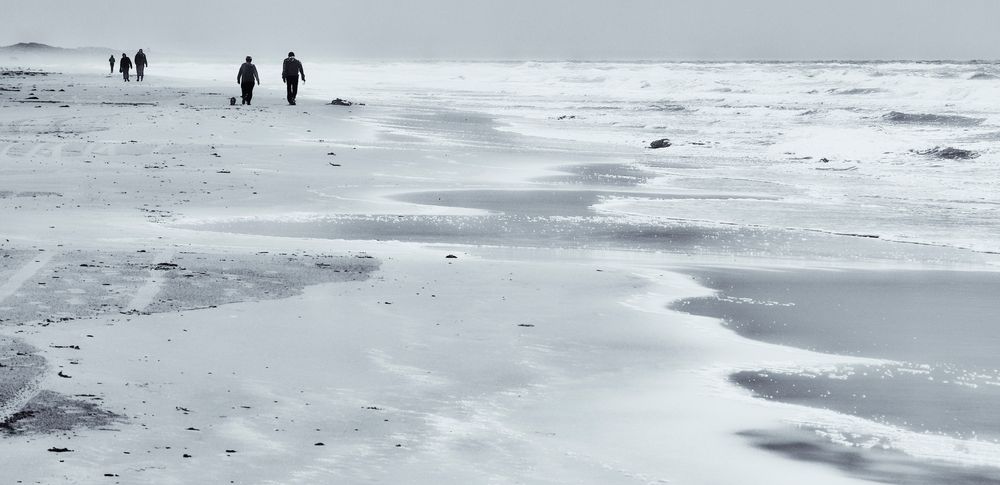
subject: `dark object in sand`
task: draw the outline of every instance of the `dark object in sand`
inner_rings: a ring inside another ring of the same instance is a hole
[[[985,121],[983,118],[973,118],[964,116],[954,115],[922,114],[905,113],[893,111],[882,116],[883,121],[900,124],[918,124],[941,125],[964,126],[973,126],[981,124]]]
[[[315,446],[324,446],[326,445],[322,442],[318,442],[313,445]]]
[[[61,371],[59,371],[57,375],[62,378],[73,378],[69,375],[65,374]]]
[[[73,452],[73,450],[66,448],[53,447],[48,449],[49,452],[58,453],[60,453]]]
[[[655,140],[650,144],[649,148],[654,149],[659,149],[668,147],[673,146],[669,139],[664,138],[664,139]]]
[[[532,328],[536,326],[533,324],[518,324],[519,327]]]
[[[236,99],[235,97],[231,97],[229,101],[230,101],[230,106],[235,106],[236,104]]]
[[[226,453],[236,453],[236,450],[230,449],[225,450]]]
[[[576,119],[576,116],[574,115],[562,115],[557,118],[557,120]]]
[[[332,101],[331,101],[330,105],[341,106],[353,106],[354,104],[355,103],[339,98],[337,98]]]
[[[186,454],[186,453],[181,456],[184,458],[192,458],[192,455],[188,454]]]
[[[937,158],[953,160],[968,160],[978,158],[981,154],[970,150],[959,149],[951,147],[942,148],[940,147],[935,147],[927,150],[915,151],[918,155],[932,156]]]
[[[457,259],[459,258],[455,255],[450,254],[446,256],[446,259]]]

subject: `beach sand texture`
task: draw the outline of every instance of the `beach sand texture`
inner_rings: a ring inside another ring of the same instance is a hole
[[[773,165],[760,178],[699,175],[747,160],[731,145],[707,156],[703,139],[720,133],[689,128],[676,152],[649,151],[638,139],[612,145],[605,140],[626,129],[615,120],[588,140],[558,131],[568,120],[523,113],[506,120],[476,95],[442,88],[457,100],[390,100],[400,87],[383,85],[364,106],[329,106],[334,91],[286,107],[279,92],[259,89],[253,109],[227,106],[231,88],[217,82],[151,76],[140,87],[109,76],[53,73],[0,76],[0,422],[0,469],[9,483],[747,483],[831,483],[1000,483],[1000,432],[979,414],[959,428],[929,418],[912,427],[919,405],[886,417],[881,410],[915,392],[948,406],[947,392],[897,378],[881,405],[859,406],[844,395],[881,385],[858,377],[864,369],[885,376],[959,375],[987,393],[965,385],[978,412],[995,402],[998,363],[983,347],[963,362],[961,342],[935,356],[864,335],[864,327],[838,328],[851,305],[894,308],[934,296],[933,307],[961,306],[980,333],[991,335],[995,278],[996,257],[987,240],[918,227],[913,233],[874,223],[814,225],[810,176],[822,179],[815,192],[829,192],[836,176],[860,191],[852,153],[828,162],[800,160],[809,126],[797,126],[787,141],[750,147],[753,157],[785,152],[794,183],[777,183]],[[994,230],[983,213],[970,213],[974,237]],[[828,400],[786,391],[806,386],[837,395]],[[965,284],[984,291],[947,294],[926,289]],[[817,311],[830,318],[781,333]],[[362,89],[360,68],[342,81]],[[657,105],[669,117],[685,111]],[[594,126],[577,126],[565,133],[585,133]]]

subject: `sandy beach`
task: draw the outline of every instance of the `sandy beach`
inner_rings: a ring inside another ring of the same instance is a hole
[[[113,75],[5,72],[0,79],[0,445],[4,480],[13,483],[693,483],[800,483],[820,477],[829,484],[884,480],[931,484],[952,476],[974,483],[997,483],[997,440],[951,436],[946,425],[931,436],[906,428],[906,418],[880,420],[878,407],[855,413],[849,404],[811,405],[807,396],[778,397],[784,369],[792,386],[804,371],[833,376],[848,366],[882,368],[920,357],[854,349],[867,337],[849,332],[842,347],[821,336],[837,319],[789,334],[754,332],[753,321],[778,315],[767,308],[808,311],[830,288],[857,287],[858,270],[885,271],[869,285],[893,285],[898,271],[929,270],[945,287],[968,276],[973,286],[995,287],[996,254],[974,245],[916,244],[895,232],[875,237],[863,226],[815,228],[797,220],[771,225],[773,205],[802,201],[790,187],[736,177],[731,185],[700,183],[690,176],[707,157],[728,156],[731,146],[706,156],[697,133],[670,155],[651,152],[646,138],[619,144],[526,133],[491,113],[454,106],[358,99],[364,106],[327,105],[341,93],[319,89],[290,107],[274,85],[259,88],[253,108],[228,105],[233,83],[157,76],[127,86]],[[747,220],[732,224],[720,216],[730,204],[762,204]],[[644,205],[673,207],[671,219],[642,217]],[[974,316],[991,315],[994,307],[959,301]],[[565,119],[527,120],[556,132]],[[978,377],[984,389],[1000,382],[991,370]],[[864,441],[882,436],[896,440],[884,447]]]

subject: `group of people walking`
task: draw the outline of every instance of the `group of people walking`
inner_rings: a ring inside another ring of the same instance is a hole
[[[137,81],[142,81],[144,77],[144,70],[148,65],[147,57],[141,48],[134,56],[134,61],[128,57],[125,53],[122,53],[119,65],[119,71],[123,76],[124,82],[130,82],[130,70],[134,67],[136,71],[136,77]],[[111,74],[114,74],[116,60],[113,54],[109,59]]]
[[[282,79],[286,86],[287,100],[289,105],[295,105],[300,77],[304,84],[306,80],[302,63],[295,56],[294,52],[289,52],[287,58],[283,61],[282,72]],[[259,74],[251,56],[247,56],[238,71],[237,82],[242,87],[242,105],[250,105],[253,97],[253,92],[255,85],[260,85]],[[137,81],[142,81],[144,76],[144,70],[148,65],[148,61],[144,51],[140,48],[132,60],[124,52],[119,62],[119,71],[123,76],[124,82],[130,82],[130,71],[135,68]],[[111,74],[114,74],[116,60],[113,54],[109,59]]]
[[[301,62],[295,58],[294,52],[289,52],[287,57],[283,62],[282,75],[282,79],[286,86],[287,102],[291,105],[295,105],[298,89],[299,77],[305,84],[305,77],[303,68]],[[242,64],[238,72],[237,79],[237,83],[240,84],[242,92],[242,105],[250,105],[253,97],[253,88],[261,83],[256,66],[253,64],[251,56],[246,56],[246,62]]]

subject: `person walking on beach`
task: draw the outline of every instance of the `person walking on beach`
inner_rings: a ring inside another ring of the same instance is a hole
[[[114,56],[112,54],[109,59],[110,67],[110,73],[113,74],[116,60]]]
[[[295,58],[294,52],[289,52],[287,57],[283,63],[282,80],[286,83],[287,98],[289,105],[295,105],[298,87],[299,77],[301,73],[302,82],[305,83],[305,77],[303,68],[301,62]]]
[[[127,56],[125,53],[123,53],[119,64],[120,66],[119,70],[123,74],[123,78],[125,82],[130,82],[130,76],[129,72],[133,65],[131,60]]]
[[[247,55],[245,64],[242,64],[238,72],[237,81],[241,86],[242,90],[242,105],[251,105],[255,79],[258,86],[260,83],[258,72],[255,66],[252,62],[252,57]]]
[[[145,54],[141,48],[134,57],[135,66],[137,73],[137,81],[142,81],[144,76],[144,69],[148,66],[148,62]]]

